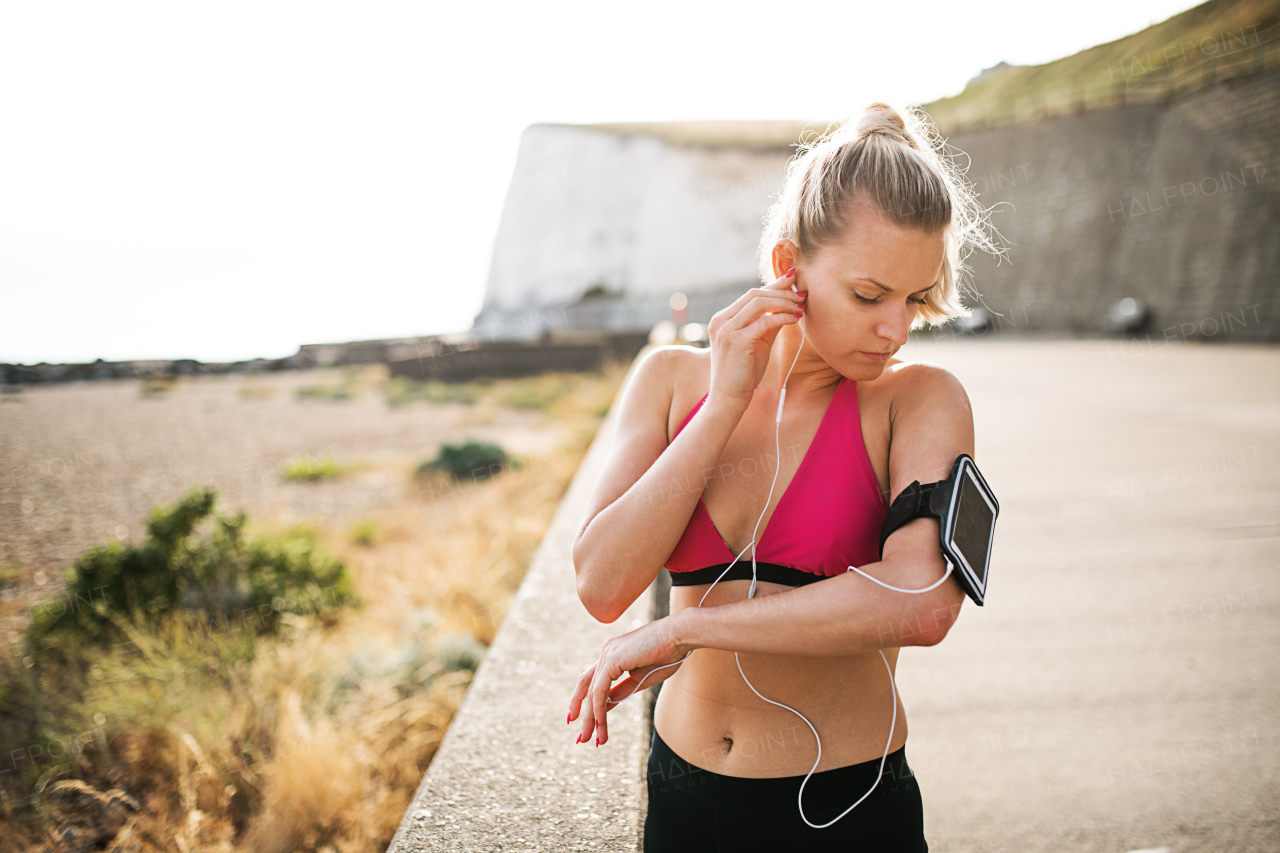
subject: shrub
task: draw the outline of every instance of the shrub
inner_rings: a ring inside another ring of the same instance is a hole
[[[575,384],[574,377],[559,373],[552,373],[526,378],[513,383],[500,394],[500,402],[504,405],[519,409],[529,409],[547,411],[567,394],[574,390]]]
[[[299,529],[277,536],[247,534],[245,514],[223,515],[215,513],[216,492],[197,488],[170,507],[154,507],[144,542],[136,546],[114,542],[85,551],[66,574],[66,596],[35,606],[28,636],[33,653],[48,650],[73,651],[79,644],[120,642],[130,634],[127,626],[152,627],[167,613],[177,611],[206,624],[220,620],[261,634],[277,630],[284,612],[304,612],[353,602],[352,584],[344,565],[328,554],[312,535]]]
[[[358,546],[367,547],[374,545],[377,538],[377,528],[375,524],[366,520],[355,523],[351,529],[351,541]]]
[[[468,442],[461,445],[442,445],[438,458],[420,466],[417,473],[421,475],[434,470],[446,471],[457,478],[470,477],[479,480],[486,479],[500,472],[505,466],[508,460],[506,452],[496,444],[473,442]]]
[[[336,477],[342,473],[341,469],[334,458],[316,458],[309,455],[303,455],[289,461],[282,472],[283,479],[287,481],[314,481]]]
[[[267,399],[275,395],[277,389],[274,386],[253,384],[247,381],[240,385],[238,389],[238,394],[242,399],[249,400],[260,400]]]
[[[467,404],[474,404],[479,396],[476,387],[470,383],[447,383],[437,380],[428,380],[423,382],[396,377],[387,381],[384,387],[385,398],[390,406],[400,406],[419,400],[436,403],[457,402]]]
[[[321,384],[299,387],[294,393],[299,400],[314,399],[340,401],[351,399],[357,395],[356,389],[353,385],[345,383],[340,385],[330,384]]]
[[[175,377],[163,375],[145,377],[138,388],[141,397],[150,399],[163,397],[175,387],[177,382]]]

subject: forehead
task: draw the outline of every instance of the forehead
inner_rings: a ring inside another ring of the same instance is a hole
[[[820,248],[813,259],[815,265],[843,279],[872,278],[896,290],[914,291],[930,286],[936,278],[943,259],[945,247],[942,231],[928,232],[894,223],[871,202],[859,200],[852,205],[836,238]]]

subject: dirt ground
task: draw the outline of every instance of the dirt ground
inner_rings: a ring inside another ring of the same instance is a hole
[[[128,381],[58,385],[0,392],[0,699],[7,765],[0,784],[0,848],[42,851],[46,835],[79,839],[77,849],[271,849],[384,851],[467,690],[472,672],[503,619],[563,492],[618,388],[624,368],[611,364],[602,372],[422,387],[387,381],[384,368],[183,379],[173,383]],[[37,605],[61,615],[61,573],[85,548],[111,540],[142,542],[151,506],[171,504],[196,485],[218,489],[223,509],[243,507],[255,529],[305,524],[346,568],[360,605],[292,621],[286,636],[258,638],[250,655],[223,646],[251,623],[224,624],[217,633],[136,635],[139,649],[85,650],[92,662],[72,673],[24,656],[24,632]],[[416,471],[447,443],[496,442],[509,456],[491,478]],[[287,476],[300,459],[326,476],[299,482]],[[108,808],[117,789],[133,800],[127,817]]]
[[[167,390],[151,390],[137,379],[27,387],[0,403],[0,565],[19,571],[20,583],[8,595],[23,595],[41,578],[55,578],[86,546],[114,539],[140,541],[151,506],[173,501],[195,483],[216,486],[224,497],[224,507],[244,507],[250,516],[284,523],[307,520],[334,527],[353,523],[370,510],[417,498],[408,475],[420,462],[434,457],[441,442],[494,441],[515,456],[535,461],[562,452],[575,440],[574,427],[537,410],[482,404],[419,401],[391,408],[380,390],[384,367],[370,367],[355,380],[355,397],[343,400],[299,397],[298,389],[343,383],[340,371],[305,371],[247,376],[215,376],[180,379]],[[334,460],[345,472],[340,478],[313,482],[288,482],[282,475],[291,459]]]

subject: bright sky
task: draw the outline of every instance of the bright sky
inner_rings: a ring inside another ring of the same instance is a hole
[[[209,361],[288,356],[301,344],[466,330],[481,306],[492,247],[521,132],[529,123],[839,117],[877,98],[920,103],[960,91],[970,77],[998,61],[1039,64],[1144,28],[1194,5],[1186,0],[1078,0],[1069,7],[1016,0],[880,3],[829,2],[649,3],[253,3],[0,2],[0,361],[20,363],[188,357]]]

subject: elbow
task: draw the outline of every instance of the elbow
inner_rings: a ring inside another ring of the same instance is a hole
[[[917,640],[914,645],[925,647],[930,647],[938,645],[946,636],[949,631],[950,625],[938,628],[929,628],[919,634]]]
[[[926,646],[936,646],[944,640],[955,623],[964,599],[962,592],[958,600],[952,595],[936,598],[930,598],[928,605],[918,612],[914,621],[918,629],[911,645]]]
[[[616,621],[622,615],[613,602],[583,581],[583,577],[579,576],[577,587],[578,596],[588,613],[599,622],[608,624]]]
[[[590,561],[583,558],[576,543],[572,554],[576,577],[576,590],[579,599],[589,614],[598,621],[604,623],[614,623],[621,615],[608,591],[596,580],[600,573],[592,571]]]

